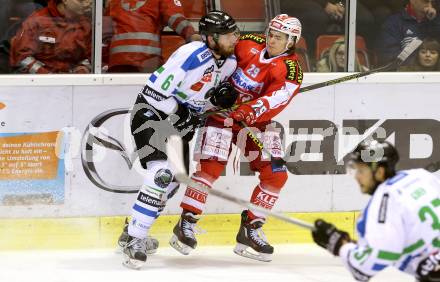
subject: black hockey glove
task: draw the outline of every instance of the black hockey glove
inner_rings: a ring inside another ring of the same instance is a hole
[[[342,245],[344,240],[347,241],[351,241],[348,233],[337,229],[334,225],[325,221],[321,219],[315,220],[315,229],[312,233],[312,236],[315,243],[322,247],[326,249],[334,255],[337,256],[339,255],[339,251]]]
[[[436,282],[440,281],[440,252],[437,252],[432,254],[428,257],[421,261],[420,262],[418,266],[416,271],[417,277],[419,282],[429,281]]]
[[[217,87],[213,89],[209,95],[210,95],[210,102],[214,105],[219,107],[223,109],[225,108],[229,108],[233,106],[238,96],[238,92],[236,91],[232,85],[232,84],[227,81],[223,81],[225,82],[220,83]]]
[[[192,138],[196,129],[196,128],[200,126],[201,120],[195,112],[188,108],[180,104],[179,103],[176,113],[173,115],[177,116],[178,120],[174,123],[174,127],[180,132],[183,139],[189,142]]]

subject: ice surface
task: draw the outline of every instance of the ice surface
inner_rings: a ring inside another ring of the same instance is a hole
[[[125,268],[121,263],[123,256],[110,249],[99,250],[34,251],[0,252],[0,282],[124,282],[160,282],[165,281],[176,282],[180,281],[201,282],[222,281],[233,282],[237,281],[244,282],[278,282],[282,281],[297,282],[337,282],[354,281],[349,273],[343,266],[339,259],[332,256],[322,249],[313,244],[296,244],[294,245],[276,245],[273,261],[269,263],[260,262],[241,257],[233,253],[233,246],[217,247],[202,247],[198,248],[188,256],[184,256],[167,246],[161,247],[155,255],[149,256],[146,265],[140,270],[133,270]],[[393,269],[386,269],[370,281],[395,282],[414,282],[413,278]]]

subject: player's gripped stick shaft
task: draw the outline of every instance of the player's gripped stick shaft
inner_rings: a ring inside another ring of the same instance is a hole
[[[264,213],[265,215],[274,217],[286,222],[296,225],[309,230],[314,230],[314,226],[311,224],[294,218],[288,217],[282,214],[274,212],[270,210],[252,204],[247,201],[222,192],[214,189],[210,189],[204,186],[199,183],[192,180],[188,175],[186,171],[183,163],[182,142],[180,137],[176,136],[172,136],[168,139],[167,146],[167,155],[170,166],[173,168],[173,172],[176,179],[181,183],[194,187],[217,197],[225,200],[239,205],[246,208],[256,210],[259,212]]]
[[[405,61],[406,61],[411,54],[419,48],[422,43],[422,40],[416,38],[408,44],[400,53],[395,60],[385,65],[372,70],[357,73],[338,78],[304,87],[299,89],[299,93],[306,92],[324,87],[333,85],[355,79],[370,75],[375,73],[392,69],[401,65]],[[236,109],[240,105],[236,105],[231,108],[218,110],[218,111],[207,112],[201,115],[205,117],[212,115],[225,112]]]

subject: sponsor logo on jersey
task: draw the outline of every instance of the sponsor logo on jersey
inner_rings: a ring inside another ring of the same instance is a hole
[[[251,198],[252,203],[255,204],[264,208],[271,209],[274,205],[277,199],[278,199],[278,195],[266,192],[260,188],[256,191],[255,191]],[[257,193],[257,194],[254,193],[258,192]]]
[[[207,193],[203,192],[189,186],[188,186],[185,192],[185,196],[186,196],[190,198],[194,199],[199,202],[204,203],[206,202],[207,197]]]
[[[260,51],[259,50],[255,48],[251,48],[250,52],[253,54],[258,54]]]
[[[143,203],[149,205],[149,206],[158,207],[161,205],[161,200],[154,198],[148,195],[143,193],[144,192],[140,192],[137,199],[138,200]]]
[[[237,88],[241,89],[246,92],[253,92],[257,94],[260,94],[263,88],[264,84],[264,82],[259,83],[253,80],[246,76],[241,68],[237,68],[235,72],[234,72],[232,76],[232,80],[234,84]]]
[[[277,196],[273,196],[268,194],[263,191],[260,191],[257,196],[256,198],[261,202],[268,204],[269,206],[273,206],[278,197]]]
[[[132,223],[133,225],[143,229],[147,229],[150,227],[146,225],[141,222],[139,222],[135,219],[133,219]]]
[[[240,40],[250,40],[260,44],[265,43],[265,41],[266,41],[264,37],[258,35],[252,34],[247,34],[242,36],[241,35]]]
[[[167,99],[167,97],[159,92],[155,90],[147,85],[146,84],[142,91],[143,94],[156,100],[157,101],[162,101],[166,99]]]
[[[210,67],[205,70],[202,78],[201,81],[206,82],[211,82],[212,80],[212,74],[214,70],[214,65],[211,65]]]
[[[301,67],[296,61],[290,60],[285,60],[284,63],[286,64],[287,72],[286,78],[287,80],[296,81],[299,83],[302,83],[303,75]]]
[[[191,90],[196,91],[194,92],[198,92],[202,89],[204,85],[203,83],[199,81],[200,82],[197,82],[192,85],[191,84],[191,88],[190,86]]]
[[[206,104],[206,101],[204,100],[190,100],[184,104],[191,109],[199,113],[200,111],[201,113],[204,109]]]
[[[154,179],[154,183],[161,188],[166,188],[171,182],[173,178],[173,175],[169,169],[160,169],[155,175]]]
[[[201,62],[205,60],[210,57],[211,57],[211,51],[210,53],[209,49],[208,49],[203,52],[197,55],[198,59],[199,57],[200,62]]]

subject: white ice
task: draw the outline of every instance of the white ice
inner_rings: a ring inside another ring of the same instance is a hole
[[[296,282],[337,282],[354,281],[339,260],[315,245],[307,244],[297,244],[293,245],[276,245],[273,261],[269,263],[255,261],[233,254],[231,246],[219,247],[199,247],[188,256],[183,256],[170,247],[161,247],[156,254],[149,256],[146,265],[140,270],[128,269],[121,265],[122,255],[112,250],[33,251],[0,252],[0,282],[118,282],[161,282],[165,281],[176,282],[180,281],[201,282],[222,281],[233,282],[237,281],[244,282],[279,282],[283,281]],[[393,269],[387,269],[371,280],[378,282],[414,282],[413,278]]]

